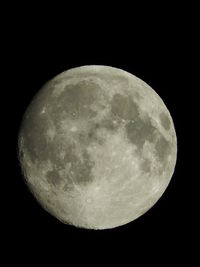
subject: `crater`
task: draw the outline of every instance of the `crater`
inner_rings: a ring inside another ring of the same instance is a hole
[[[168,116],[168,115],[163,112],[162,111],[159,115],[160,120],[161,124],[164,128],[165,130],[169,130],[170,128],[170,120]]]

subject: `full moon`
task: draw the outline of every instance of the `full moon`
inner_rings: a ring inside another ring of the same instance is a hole
[[[61,73],[45,84],[32,100],[23,117],[18,138],[18,155],[24,179],[28,187],[36,199],[45,210],[65,224],[73,225],[77,227],[91,229],[105,229],[117,227],[129,223],[142,215],[154,205],[166,190],[174,171],[177,153],[177,140],[174,125],[170,113],[162,100],[152,88],[140,79],[125,71],[113,67],[91,65],[71,69]]]

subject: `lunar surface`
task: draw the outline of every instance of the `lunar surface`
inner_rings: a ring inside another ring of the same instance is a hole
[[[25,112],[19,132],[18,145],[18,151],[22,172],[28,187],[42,207],[52,215],[64,223],[87,229],[102,229],[113,228],[130,222],[142,215],[156,203],[167,187],[173,174],[176,161],[177,149],[176,135],[173,122],[169,112],[164,103],[154,90],[144,82],[130,73],[116,68],[105,66],[95,66],[91,65],[71,69],[60,74],[44,85],[34,98]]]

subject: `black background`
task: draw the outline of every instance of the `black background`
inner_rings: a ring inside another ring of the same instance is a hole
[[[5,164],[6,170],[3,176],[8,184],[4,192],[6,201],[4,201],[5,213],[4,219],[5,225],[2,229],[5,235],[4,246],[7,255],[7,260],[30,262],[35,261],[39,264],[42,259],[48,264],[52,262],[68,265],[79,263],[84,264],[113,264],[119,263],[123,265],[139,263],[164,263],[187,258],[193,242],[193,235],[188,216],[189,204],[186,197],[187,186],[186,179],[190,173],[185,169],[184,156],[187,148],[184,124],[186,117],[184,108],[187,97],[186,92],[187,88],[186,74],[190,66],[188,62],[187,21],[176,8],[164,14],[159,10],[158,17],[154,17],[147,9],[145,14],[139,9],[132,9],[133,12],[126,13],[122,11],[116,14],[113,10],[110,14],[105,6],[100,13],[93,12],[81,13],[82,7],[78,7],[81,14],[66,6],[61,17],[59,8],[54,12],[48,13],[46,9],[39,8],[32,12],[32,8],[28,6],[28,11],[19,13],[14,16],[10,16],[5,28],[6,37],[5,48],[2,52],[6,58],[4,68],[6,72],[6,100],[2,105],[7,114],[5,123],[6,135],[9,141],[9,148],[5,154]],[[32,98],[45,82],[61,72],[70,68],[89,64],[107,65],[123,69],[137,76],[149,84],[162,98],[169,110],[174,121],[178,142],[178,154],[176,168],[172,179],[165,193],[153,208],[135,221],[124,226],[108,230],[98,231],[78,229],[61,223],[42,209],[27,189],[22,179],[19,164],[17,158],[17,136],[22,116]],[[137,12],[139,16],[135,19]]]

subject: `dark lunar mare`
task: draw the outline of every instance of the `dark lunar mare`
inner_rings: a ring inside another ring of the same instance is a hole
[[[164,130],[169,130],[170,128],[170,120],[168,116],[168,115],[163,112],[161,112],[159,116],[160,117],[161,125],[166,129]]]
[[[67,163],[71,164],[69,173],[65,177],[66,181],[81,184],[85,184],[93,179],[91,172],[92,168],[94,165],[86,149],[86,144],[81,143],[82,139],[79,137],[75,144],[69,140],[67,143],[61,138],[59,134],[61,130],[60,122],[69,118],[75,120],[78,118],[84,120],[88,120],[97,115],[91,108],[91,104],[95,102],[100,89],[97,84],[85,81],[83,81],[75,85],[66,86],[65,90],[57,97],[53,97],[49,94],[41,93],[35,97],[25,114],[20,132],[21,136],[23,136],[24,146],[33,164],[37,162],[44,163],[49,160],[53,166],[53,170],[47,172],[47,181],[51,184],[55,186],[60,184],[63,178],[59,174],[59,170],[64,169]],[[91,124],[91,130],[86,135],[86,133],[81,137],[90,142],[92,141],[98,141],[98,139],[95,135],[95,127],[98,128],[97,124]],[[48,128],[51,127],[50,120],[55,126],[56,134],[52,141],[48,140],[46,133]],[[61,160],[60,155],[61,152],[66,152],[65,156],[63,160]],[[40,113],[44,105],[47,111],[43,114]],[[52,92],[55,87],[51,87]]]
[[[126,96],[118,94],[115,94],[111,102],[111,120],[115,118],[120,121],[120,120],[124,120],[128,121],[125,126],[126,130],[126,134],[129,141],[136,146],[138,153],[141,153],[145,140],[155,144],[155,155],[161,163],[164,168],[167,164],[167,158],[171,151],[170,146],[171,148],[171,143],[165,139],[157,128],[153,126],[150,118],[147,113],[143,114],[143,118],[141,118],[140,113],[140,109],[132,97],[128,95]],[[162,113],[161,117],[163,121],[162,124],[165,129],[169,129],[169,119]],[[150,168],[148,163],[146,162],[147,166],[144,168],[144,162],[142,168],[147,170]],[[109,128],[112,129],[112,127]]]

